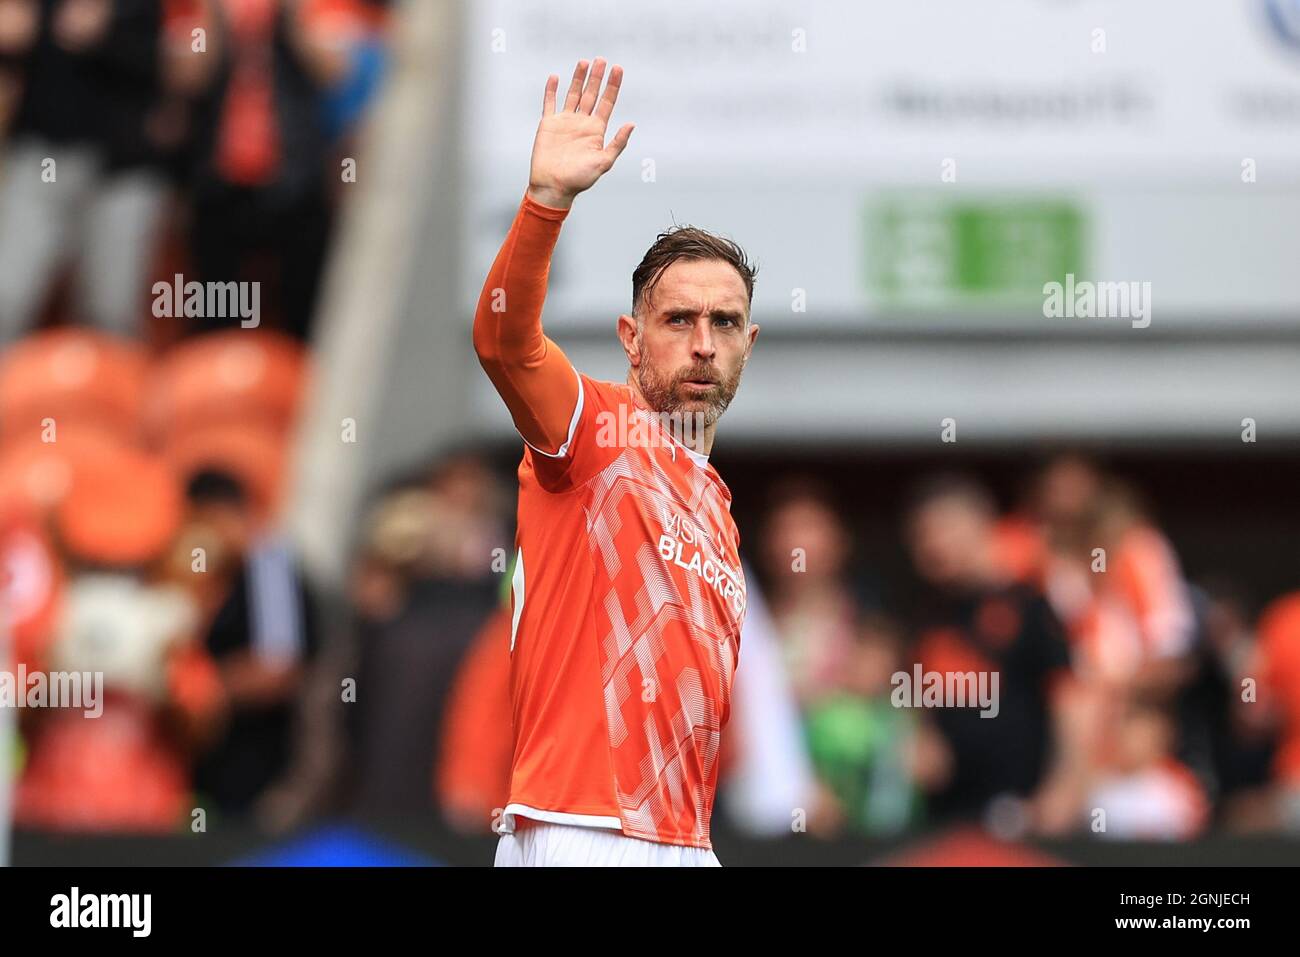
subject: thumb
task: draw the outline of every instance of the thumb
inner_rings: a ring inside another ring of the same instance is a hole
[[[631,134],[634,128],[634,124],[628,123],[620,128],[604,151],[610,163],[614,162],[627,146]]]

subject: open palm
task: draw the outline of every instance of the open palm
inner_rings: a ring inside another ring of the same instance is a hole
[[[545,90],[543,112],[534,143],[530,172],[529,195],[545,205],[567,208],[577,194],[589,188],[612,166],[627,144],[634,124],[624,124],[606,146],[605,139],[608,124],[618,96],[623,73],[621,66],[613,65],[602,96],[600,89],[605,74],[606,60],[597,57],[593,63],[578,61],[562,110],[556,111],[559,78],[555,74],[548,77]]]

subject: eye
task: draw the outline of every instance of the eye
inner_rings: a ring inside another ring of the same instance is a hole
[[[735,324],[733,319],[722,317],[714,321],[716,326],[732,326]]]
[[[686,318],[682,316],[671,316],[668,320],[668,325],[680,325],[686,323]]]

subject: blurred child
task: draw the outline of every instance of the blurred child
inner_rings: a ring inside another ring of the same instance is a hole
[[[931,778],[942,769],[945,754],[931,732],[918,722],[915,711],[893,707],[891,700],[891,678],[901,667],[901,640],[893,625],[881,617],[869,617],[859,630],[839,677],[838,686],[807,705],[804,724],[808,746],[818,778],[838,802],[848,830],[875,836],[899,833],[918,821],[922,807],[917,778]]]
[[[1109,762],[1090,791],[1091,830],[1103,837],[1114,840],[1188,840],[1197,836],[1208,823],[1208,802],[1203,789],[1192,771],[1174,758],[1176,733],[1174,723],[1167,711],[1153,702],[1137,700],[1130,702],[1117,722],[1109,753]]]

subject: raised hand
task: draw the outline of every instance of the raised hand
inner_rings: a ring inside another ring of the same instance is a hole
[[[578,61],[562,110],[556,110],[559,76],[549,75],[545,88],[543,112],[532,151],[528,195],[542,205],[568,209],[577,194],[589,188],[612,166],[627,144],[634,126],[629,123],[621,127],[606,146],[605,139],[608,123],[618,96],[624,70],[618,65],[612,67],[602,96],[600,90],[607,62],[598,56],[593,63]]]

